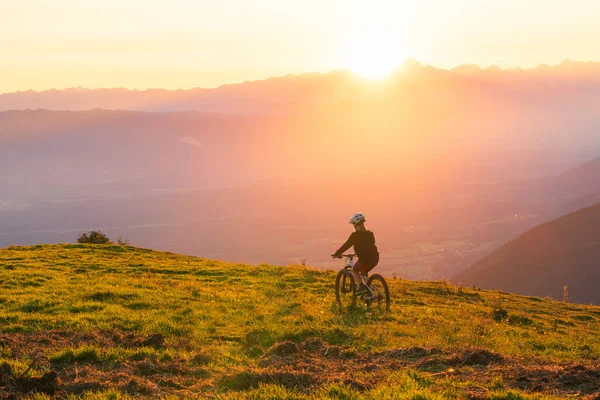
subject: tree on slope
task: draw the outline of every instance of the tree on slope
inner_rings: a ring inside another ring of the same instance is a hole
[[[82,233],[77,240],[78,243],[93,244],[108,244],[112,243],[108,237],[101,231],[91,231],[86,233]]]

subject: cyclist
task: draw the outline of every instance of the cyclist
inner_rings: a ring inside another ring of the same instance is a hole
[[[352,216],[349,222],[354,226],[355,230],[348,239],[331,257],[341,258],[342,254],[351,247],[354,246],[354,250],[359,259],[354,266],[352,272],[355,280],[358,285],[357,296],[368,290],[361,276],[366,274],[370,271],[379,263],[379,255],[377,247],[375,244],[375,238],[373,232],[369,230],[365,227],[366,218],[363,214],[357,213]]]

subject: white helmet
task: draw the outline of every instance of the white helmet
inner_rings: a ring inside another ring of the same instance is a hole
[[[357,224],[366,221],[366,219],[364,215],[360,213],[357,213],[353,215],[350,220],[349,223],[353,224]]]

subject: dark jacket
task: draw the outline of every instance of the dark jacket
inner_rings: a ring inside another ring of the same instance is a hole
[[[354,250],[360,261],[371,266],[377,265],[379,261],[379,255],[377,247],[375,244],[375,238],[373,232],[369,231],[355,231],[350,236],[346,242],[336,251],[335,255],[339,256],[351,247],[354,246]]]

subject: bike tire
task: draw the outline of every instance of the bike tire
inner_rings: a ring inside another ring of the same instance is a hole
[[[371,288],[374,283],[379,287],[383,288],[382,293],[375,293],[375,299],[370,300],[371,305],[372,303],[377,302],[381,308],[382,302],[385,306],[386,310],[389,310],[391,304],[389,288],[386,281],[380,274],[374,274],[369,277],[367,285]]]
[[[345,303],[349,303],[351,304],[355,302],[355,298],[356,286],[353,278],[346,269],[341,269],[338,273],[335,284],[335,288],[336,300],[342,309]]]

